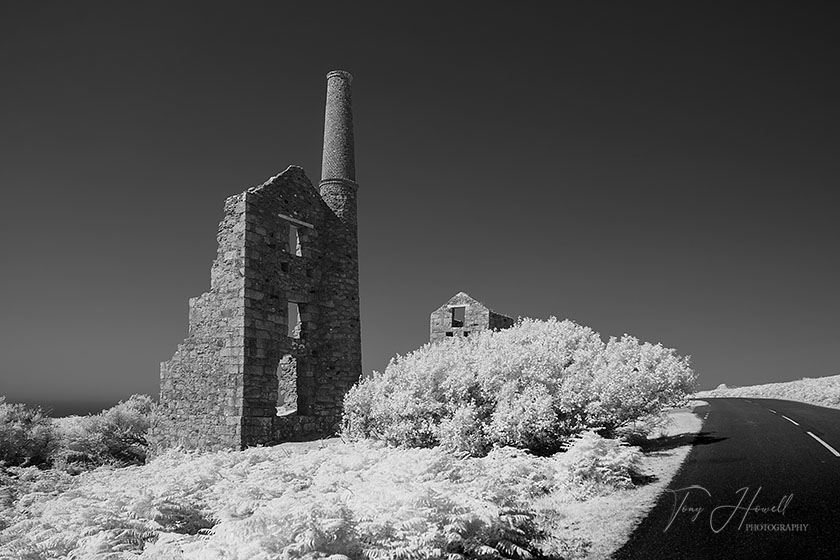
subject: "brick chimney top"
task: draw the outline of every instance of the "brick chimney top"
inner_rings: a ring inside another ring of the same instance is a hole
[[[353,122],[351,99],[351,91],[352,75],[348,72],[341,70],[337,70],[327,73],[327,88],[325,121],[321,183],[339,180],[348,180],[355,183],[355,168]]]

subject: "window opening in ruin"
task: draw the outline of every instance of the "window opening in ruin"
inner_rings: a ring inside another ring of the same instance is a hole
[[[455,334],[451,331],[447,331],[449,332],[446,332],[446,336],[449,337],[453,337],[454,335]]]
[[[288,328],[287,335],[292,338],[297,339],[301,338],[301,324],[300,307],[298,303],[294,302],[288,302],[288,319],[287,324]]]
[[[465,307],[452,307],[451,310],[451,327],[463,327],[465,319]]]
[[[465,337],[469,336],[470,332],[471,331],[464,331],[463,334],[464,338]]]
[[[289,272],[289,263],[287,262],[281,262],[280,267],[282,272]]]
[[[291,355],[286,354],[279,361],[276,372],[278,385],[278,395],[276,405],[276,415],[281,416],[296,412],[298,407],[297,398],[297,360]]]
[[[290,252],[297,256],[302,256],[302,251],[300,233],[298,227],[290,223],[289,228],[289,242]]]

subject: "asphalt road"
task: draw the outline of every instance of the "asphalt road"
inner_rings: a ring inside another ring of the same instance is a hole
[[[696,410],[706,419],[685,462],[648,516],[631,536],[627,544],[613,556],[617,559],[734,559],[751,558],[774,559],[840,559],[840,458],[834,454],[840,451],[840,411],[795,402],[769,399],[702,399],[710,403]],[[688,442],[677,439],[660,443],[661,452]]]

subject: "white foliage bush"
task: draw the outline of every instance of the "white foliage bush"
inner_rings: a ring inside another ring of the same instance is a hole
[[[593,399],[588,407],[589,423],[594,426],[603,426],[612,431],[629,423],[658,413],[664,406],[680,402],[695,389],[696,377],[689,365],[689,358],[678,356],[673,349],[664,348],[661,344],[640,343],[635,337],[624,335],[621,339],[611,338],[605,346],[603,366],[597,371],[593,385]]]
[[[33,408],[20,403],[5,403],[5,397],[0,396],[0,465],[41,465],[49,462],[58,445],[58,439],[51,419],[43,413],[40,408]]]
[[[66,417],[55,419],[54,423],[59,437],[59,447],[53,457],[57,467],[74,472],[106,464],[121,466],[133,464],[141,464],[145,461],[147,446],[146,435],[149,428],[153,402],[150,396],[135,394],[125,401],[121,401],[116,405],[95,415]]]
[[[149,427],[153,401],[148,395],[133,395],[128,399],[96,415],[50,418],[38,408],[18,403],[6,403],[4,397],[0,395],[0,465],[37,465],[43,467],[55,467],[72,473],[76,473],[105,464],[117,465],[142,464],[145,460],[147,447],[146,436]]]
[[[674,350],[639,341],[627,335],[604,343],[596,332],[571,321],[523,319],[513,327],[498,332],[484,331],[468,338],[455,338],[427,345],[407,355],[394,358],[383,373],[364,379],[347,394],[344,403],[344,435],[349,438],[376,438],[395,445],[428,447],[440,444],[478,456],[497,446],[515,446],[546,454],[558,450],[569,437],[593,427],[608,435],[640,418],[658,414],[666,406],[677,403],[694,389],[696,377],[689,364],[689,357],[679,357]]]
[[[559,457],[568,470],[572,481],[576,483],[582,497],[600,493],[609,492],[616,488],[631,488],[633,484],[633,477],[640,473],[641,453],[638,448],[625,445],[620,440],[603,438],[592,431],[587,431],[573,438],[566,452]]]

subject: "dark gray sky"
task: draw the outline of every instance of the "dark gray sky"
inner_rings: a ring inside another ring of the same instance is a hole
[[[168,359],[187,332],[187,299],[206,291],[224,199],[297,163],[317,183],[320,163],[326,71],[339,68],[354,73],[364,370],[382,370],[391,356],[412,350],[427,341],[429,313],[461,289],[508,315],[570,318],[607,336],[629,333],[691,354],[703,388],[837,374],[840,331],[837,189],[840,172],[840,32],[835,15],[807,4],[716,2],[389,3],[375,6],[357,2],[29,2],[0,1],[0,139],[4,258],[0,280],[0,392],[11,401],[107,406],[136,392],[157,395],[159,362]]]

